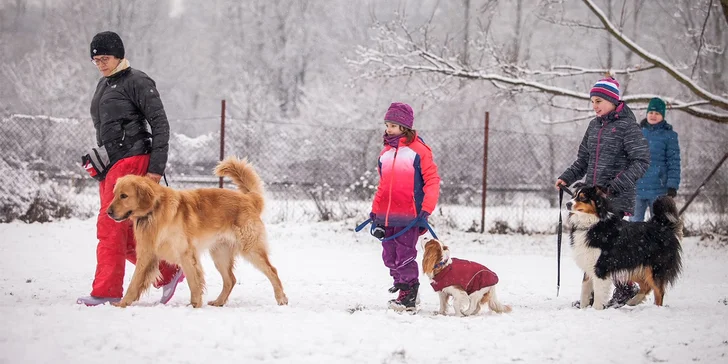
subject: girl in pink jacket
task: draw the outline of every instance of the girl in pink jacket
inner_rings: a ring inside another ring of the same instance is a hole
[[[384,119],[386,128],[383,140],[384,147],[379,156],[378,165],[380,180],[374,199],[370,216],[374,224],[384,227],[383,260],[394,281],[391,293],[399,292],[398,297],[389,301],[389,307],[399,311],[405,310],[415,311],[419,284],[419,271],[416,259],[417,252],[416,247],[419,236],[425,232],[427,219],[434,210],[438,200],[440,180],[431,150],[412,128],[414,119],[412,108],[405,103],[392,103],[385,115]]]

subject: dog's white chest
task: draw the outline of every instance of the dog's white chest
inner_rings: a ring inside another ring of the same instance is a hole
[[[573,257],[578,267],[582,269],[585,272],[593,272],[595,264],[601,253],[600,249],[589,247],[587,244],[587,230],[578,230],[573,232],[573,242],[572,249]]]

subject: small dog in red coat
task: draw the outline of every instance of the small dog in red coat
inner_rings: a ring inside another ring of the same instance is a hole
[[[440,305],[439,314],[446,314],[449,297],[453,296],[453,306],[457,316],[467,316],[476,315],[486,302],[491,310],[498,313],[511,312],[511,307],[500,303],[497,298],[495,286],[498,282],[498,276],[486,267],[478,263],[450,257],[449,247],[434,239],[425,240],[422,264],[423,272],[430,278],[432,287],[440,296]]]

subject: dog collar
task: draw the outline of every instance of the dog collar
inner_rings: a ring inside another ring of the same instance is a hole
[[[450,256],[449,251],[448,249],[445,255],[442,260],[434,265],[433,269],[437,269],[442,267],[446,265],[450,260]]]

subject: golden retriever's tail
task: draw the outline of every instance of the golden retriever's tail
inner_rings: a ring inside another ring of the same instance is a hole
[[[254,202],[258,210],[262,211],[264,202],[263,197],[264,191],[262,181],[252,165],[245,159],[241,160],[234,156],[232,156],[225,159],[218,164],[214,171],[215,175],[219,177],[228,177],[236,184],[241,193],[246,194],[251,194],[257,196]]]

